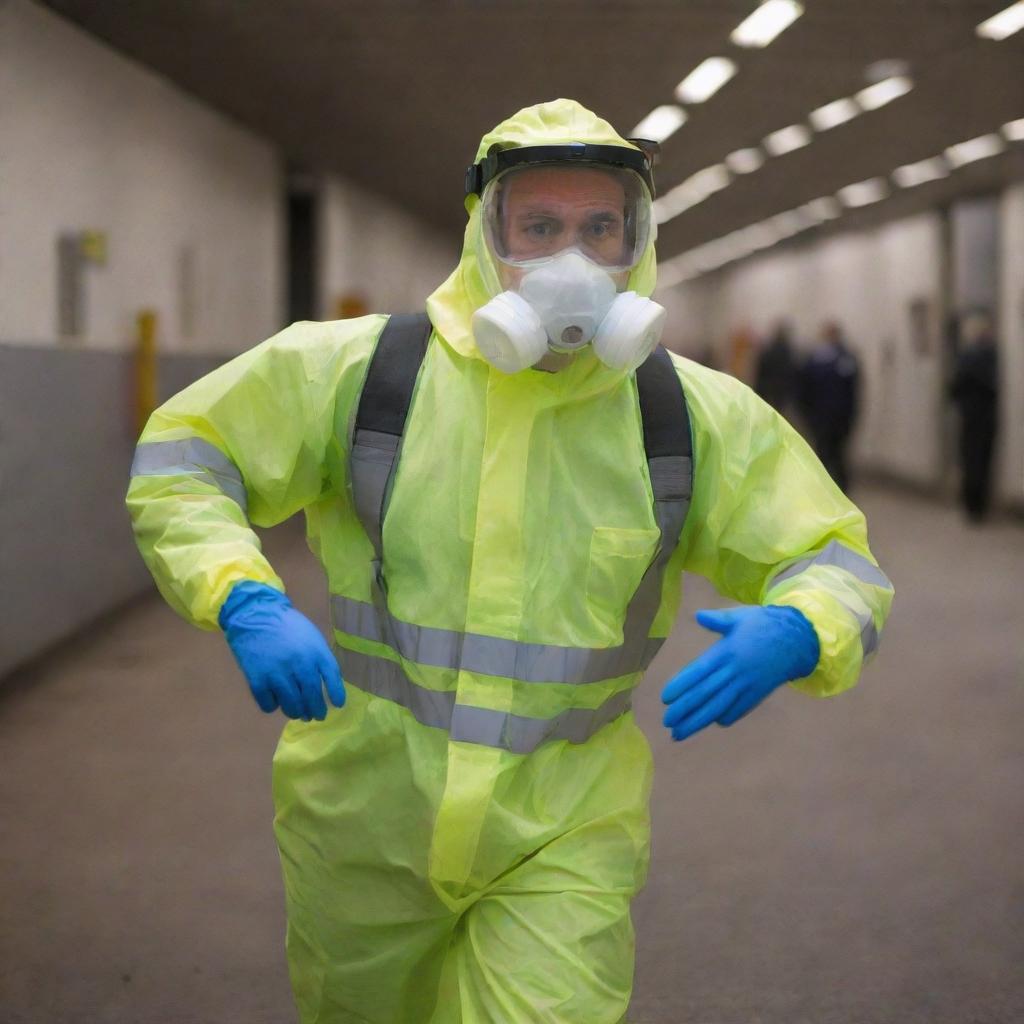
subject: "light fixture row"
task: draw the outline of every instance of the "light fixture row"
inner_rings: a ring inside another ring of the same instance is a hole
[[[972,162],[997,155],[1006,149],[1006,142],[1024,142],[1024,117],[1004,124],[1000,130],[949,146],[940,155],[896,168],[888,178],[881,176],[850,184],[831,196],[823,197],[706,243],[663,263],[659,269],[659,287],[671,287],[767,248],[804,231],[840,216],[844,208],[854,209],[880,201],[890,195],[889,178],[900,188],[909,188],[948,176],[950,172]]]
[[[654,204],[655,218],[659,224],[681,214],[727,186],[735,175],[751,174],[765,164],[766,156],[780,156],[806,146],[812,141],[812,133],[806,124],[797,123],[770,133],[758,146],[742,148],[727,155],[722,163],[701,170],[659,197]],[[811,111],[807,121],[816,132],[823,132],[847,122],[863,112],[876,110],[913,89],[913,82],[906,74],[891,74],[848,97],[839,98]],[[803,5],[792,0],[766,0],[729,35],[732,42],[740,46],[766,46],[803,13]],[[737,66],[731,59],[717,56],[706,59],[677,85],[675,98],[685,103],[703,103],[736,74]],[[662,142],[686,123],[688,116],[683,107],[672,104],[658,106],[633,129],[632,136]],[[975,27],[980,37],[1002,40],[1024,27],[1024,0],[1020,0]],[[937,174],[937,164],[923,160],[912,169],[900,169],[899,179],[915,182],[923,175]],[[873,193],[853,190],[853,201]],[[953,164],[960,156],[955,152],[946,156]],[[984,145],[975,139],[970,144]]]
[[[1024,0],[1020,0],[977,25],[975,31],[978,36],[997,41],[1002,40],[1024,28]]]
[[[760,147],[748,147],[729,154],[723,162],[698,173],[662,195],[655,203],[655,216],[660,224],[691,208],[731,182],[729,174],[740,175],[755,172],[765,163],[766,155],[777,157],[806,146],[812,141],[812,131],[806,124],[799,123],[774,131],[763,139]],[[913,81],[906,75],[894,75],[875,83],[853,95],[833,101],[812,111],[808,116],[811,125],[820,132],[844,123],[863,112],[877,109],[907,93],[913,88]],[[716,188],[701,188],[699,183],[716,182]],[[659,110],[680,109],[668,107]]]
[[[795,0],[765,0],[730,34],[730,39],[737,47],[764,48],[804,12],[803,5]],[[712,96],[735,75],[738,69],[736,62],[727,57],[715,56],[706,59],[690,72],[675,88],[675,97],[681,103],[694,104],[704,102]],[[682,107],[674,104],[666,104],[657,107],[635,126],[631,136],[663,142],[686,122],[688,115]]]

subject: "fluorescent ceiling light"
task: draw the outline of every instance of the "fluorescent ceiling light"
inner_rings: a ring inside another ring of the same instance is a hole
[[[775,241],[780,241],[791,237],[805,230],[813,225],[813,219],[800,209],[794,209],[776,215],[763,222],[765,227],[775,233]]]
[[[748,233],[749,229],[738,229],[726,235],[722,241],[726,242],[734,258],[739,258],[748,255],[754,251],[751,237]]]
[[[727,260],[717,257],[713,253],[703,252],[697,252],[694,258],[694,264],[700,273],[707,273],[719,269]]]
[[[819,131],[824,131],[849,121],[860,113],[861,109],[855,101],[849,98],[841,98],[816,109],[810,113],[809,119],[814,128]]]
[[[755,252],[773,245],[780,240],[777,229],[768,222],[759,222],[743,230],[743,238],[750,252]]]
[[[900,187],[908,188],[948,176],[949,170],[948,165],[942,157],[935,157],[899,167],[892,172],[892,178]]]
[[[725,159],[725,163],[729,170],[736,174],[744,174],[751,173],[759,169],[764,164],[764,156],[758,148],[745,148],[730,153]]]
[[[885,79],[865,88],[855,94],[856,101],[865,110],[875,110],[910,91],[913,87],[913,81],[908,76],[896,76]]]
[[[697,274],[716,269],[727,260],[727,255],[722,249],[722,244],[726,238],[719,238],[703,244],[684,253],[678,260],[678,265]]]
[[[807,145],[811,140],[810,131],[803,125],[796,124],[786,127],[770,134],[763,141],[765,149],[773,156],[779,156]]]
[[[810,217],[818,222],[838,218],[841,214],[840,204],[833,197],[822,197],[804,204],[801,208]]]
[[[707,100],[737,72],[737,66],[732,60],[722,57],[711,57],[704,61],[680,82],[675,91],[676,98],[685,103],[699,103]]]
[[[731,33],[730,38],[734,44],[744,47],[765,47],[802,14],[804,9],[802,5],[794,0],[766,0]]]
[[[714,269],[736,258],[739,254],[727,236],[705,244],[697,250],[697,262],[699,266],[703,266],[707,269]]]
[[[687,114],[681,107],[674,105],[661,105],[656,108],[636,125],[631,133],[631,137],[663,142],[687,121]]]
[[[670,288],[693,278],[698,274],[689,258],[689,253],[684,253],[663,262],[658,263],[656,289]]]
[[[668,264],[661,264],[658,269],[657,289],[664,289],[671,288],[691,280],[699,276],[699,271],[688,266],[669,266],[665,269]]]
[[[730,176],[724,164],[716,164],[694,174],[683,184],[706,196],[718,191],[727,186],[730,181]]]
[[[1001,129],[1002,133],[1007,140],[1012,141],[1024,141],[1024,117],[1004,124]]]
[[[971,162],[996,155],[1005,148],[1004,140],[997,134],[993,133],[982,136],[948,147],[945,152],[946,157],[955,168]]]
[[[976,26],[976,35],[993,40],[1001,40],[1024,28],[1024,0],[1015,3]]]
[[[853,184],[841,189],[837,192],[837,197],[843,205],[851,208],[863,206],[881,200],[888,194],[885,178],[878,177]]]
[[[653,206],[656,222],[661,224],[694,206],[728,185],[731,179],[728,170],[724,164],[717,164],[699,171],[654,201]]]

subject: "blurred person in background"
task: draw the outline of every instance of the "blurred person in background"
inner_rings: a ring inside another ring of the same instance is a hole
[[[733,330],[728,339],[726,369],[731,375],[744,382],[749,383],[752,375],[753,363],[755,352],[755,335],[749,324],[743,323]]]
[[[648,298],[656,284],[651,165],[645,151],[574,101],[558,100],[524,109],[485,135],[465,179],[468,222],[460,265],[427,300],[427,316],[296,323],[185,390],[154,413],[140,440],[127,500],[140,550],[169,604],[200,628],[222,629],[260,709],[288,717],[274,759],[275,827],[285,882],[289,971],[303,1024],[528,1024],[618,1024],[629,1006],[635,956],[630,901],[644,883],[648,864],[652,753],[631,712],[631,694],[677,618],[682,570],[703,574],[740,607],[697,613],[717,641],[664,686],[664,724],[675,740],[738,721],[784,684],[820,697],[850,688],[876,647],[893,591],[871,555],[863,514],[838,492],[809,448],[783,419],[741,383],[656,347],[665,312]],[[249,525],[270,526],[304,510],[310,545],[328,573],[334,651],[290,602]]]
[[[949,393],[960,414],[959,450],[961,481],[961,501],[970,522],[981,522],[989,510],[991,473],[998,423],[998,359],[992,319],[988,311],[978,309],[965,316],[959,334],[959,343]]]
[[[848,443],[856,422],[858,411],[860,377],[857,357],[849,347],[839,325],[831,321],[823,325],[819,343],[813,348],[800,369],[797,392],[797,403],[811,435],[815,452],[838,486],[846,493],[851,488],[847,454]]]
[[[790,405],[796,392],[798,365],[793,343],[791,326],[785,321],[780,321],[766,341],[758,356],[754,387],[757,394],[783,415],[788,415]]]

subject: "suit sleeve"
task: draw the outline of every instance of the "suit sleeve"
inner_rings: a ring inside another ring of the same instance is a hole
[[[245,578],[285,589],[265,557],[252,527],[278,524],[330,492],[345,494],[348,424],[372,348],[386,320],[382,315],[335,323],[298,322],[196,382],[161,406],[149,419],[136,449],[126,501],[138,547],[163,596],[180,615],[201,628],[216,629],[219,609],[234,584]]]
[[[738,380],[683,360],[676,360],[689,405],[694,444],[695,478],[693,501],[682,540],[685,551],[683,568],[708,578],[724,596],[746,604],[789,605],[806,614],[819,638],[821,654],[815,673],[790,685],[819,697],[839,693],[855,684],[865,661],[875,652],[892,602],[893,588],[869,549],[865,516],[836,486],[810,448],[788,422]]]

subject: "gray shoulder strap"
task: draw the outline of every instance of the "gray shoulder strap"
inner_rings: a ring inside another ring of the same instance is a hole
[[[374,546],[378,563],[382,558],[381,533],[386,498],[396,466],[398,453],[416,380],[425,354],[431,331],[431,323],[425,313],[411,315],[391,316],[382,331],[369,364],[358,405],[350,462],[350,473],[356,512]]]
[[[647,461],[654,498],[655,516],[661,535],[660,547],[629,605],[624,631],[624,655],[640,655],[647,664],[660,644],[647,639],[660,602],[665,568],[677,546],[689,507],[693,485],[693,457],[690,424],[684,391],[667,351],[660,345],[637,371],[636,378]],[[382,332],[370,362],[359,401],[350,464],[355,509],[375,549],[378,568],[382,561],[382,524],[414,387],[430,336],[431,324],[426,314],[391,317]]]
[[[642,421],[645,451],[654,500],[654,514],[661,536],[658,551],[643,577],[628,607],[624,627],[624,650],[636,652],[644,668],[650,663],[664,640],[648,638],[660,605],[666,567],[678,545],[692,497],[694,464],[690,423],[685,395],[678,375],[667,350],[660,345],[637,370],[636,381]]]

